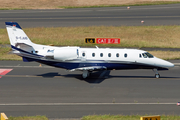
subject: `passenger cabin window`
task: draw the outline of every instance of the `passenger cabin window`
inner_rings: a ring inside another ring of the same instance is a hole
[[[95,53],[92,53],[92,57],[95,57]]]
[[[85,57],[85,53],[82,53],[82,56]]]
[[[108,53],[108,57],[111,57],[111,53]]]
[[[146,53],[142,53],[143,57],[146,58],[154,58],[154,56],[147,52]]]
[[[142,56],[143,55],[139,54],[139,57],[142,58]]]
[[[119,53],[118,54],[117,52],[116,57],[119,57]]]
[[[103,57],[103,53],[100,53],[100,57]]]
[[[124,55],[125,59],[127,57],[127,53],[125,53]]]

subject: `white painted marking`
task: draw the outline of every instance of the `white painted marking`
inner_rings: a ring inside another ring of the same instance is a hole
[[[39,105],[48,106],[55,106],[53,105],[60,106],[68,105],[72,106],[75,105],[73,106],[80,105],[175,105],[178,103],[3,103],[5,104],[1,103],[0,106],[41,106]]]
[[[39,20],[45,20],[52,19],[56,20],[67,19],[77,19],[75,20],[82,19],[96,19],[94,18],[99,19],[110,19],[114,18],[118,19],[122,18],[120,19],[126,18],[126,19],[130,18],[128,19],[137,18],[145,18],[143,17],[150,18],[180,18],[180,16],[132,16],[128,17],[129,16],[125,17],[65,17],[61,18],[63,17],[55,18],[20,18],[26,20],[26,19]],[[9,19],[9,20],[14,19],[20,19],[18,18],[1,18],[1,20],[6,19],[6,20]]]
[[[138,7],[132,6],[133,10],[143,10],[141,9],[145,10],[149,10],[153,9],[151,10],[160,9],[174,9],[179,8],[179,6],[175,7],[176,6],[170,7],[159,7],[161,6],[156,7],[150,6],[152,7]],[[123,7],[119,7],[121,8],[116,9],[118,8],[112,9],[106,9],[96,10],[99,11],[123,11],[128,10]]]

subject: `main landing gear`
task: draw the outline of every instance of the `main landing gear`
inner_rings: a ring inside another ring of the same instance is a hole
[[[82,76],[84,79],[90,76],[91,72],[87,70],[83,70],[83,72]]]
[[[160,74],[158,73],[157,69],[153,69],[153,70],[155,74],[155,78],[160,78]]]

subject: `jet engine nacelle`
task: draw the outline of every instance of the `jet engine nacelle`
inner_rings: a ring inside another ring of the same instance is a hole
[[[58,49],[54,50],[54,59],[59,60],[67,60],[76,59],[78,56],[77,50],[78,52],[77,48],[60,48],[62,49]]]

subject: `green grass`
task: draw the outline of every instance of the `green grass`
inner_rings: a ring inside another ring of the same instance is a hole
[[[23,29],[28,36],[34,43],[47,45],[52,44],[56,46],[74,46],[91,47],[95,47],[96,45],[100,47],[133,47],[140,48],[144,47],[155,48],[180,48],[180,40],[179,42],[180,36],[180,26],[91,26],[87,27],[67,27],[45,28],[44,27],[38,28],[27,28]],[[118,44],[85,44],[84,42],[86,37],[99,38],[120,38],[122,43]],[[0,29],[0,44],[10,44],[9,41],[7,33],[8,32],[4,29]]]
[[[113,26],[91,26],[87,27],[68,27],[46,28],[42,27],[34,28],[27,28],[23,29],[28,36],[32,41],[33,42],[39,44],[48,45],[52,44],[56,46],[74,46],[91,47],[95,47],[96,45],[101,48],[104,47],[129,48],[135,47],[138,48],[146,47],[153,48],[180,48],[180,26],[121,26],[117,27]],[[0,60],[23,60],[19,57],[13,54],[8,54],[11,50],[11,48],[3,47],[2,45],[10,44],[6,29],[0,29]],[[98,38],[100,37],[105,38],[118,38],[122,39],[120,44],[86,44],[84,39],[87,37],[91,37]],[[180,52],[178,51],[164,51],[166,52],[160,51],[148,51],[152,54],[157,57],[168,60],[173,59],[180,59]]]
[[[0,47],[0,60],[22,60],[22,58],[14,54],[10,54],[11,48],[7,47]]]
[[[88,115],[90,116],[85,116],[80,119],[83,120],[140,120],[140,117],[142,116],[138,115],[130,115],[126,116],[122,115]],[[163,115],[161,116],[161,120],[180,120],[180,116],[171,115],[167,116]]]
[[[25,10],[27,8],[0,8],[0,10]]]
[[[8,120],[50,120],[45,116],[24,116],[22,117],[8,117]]]
[[[159,5],[172,4],[176,4],[180,3],[179,1],[151,1],[153,2],[143,1],[145,2],[140,2],[131,4],[117,5],[102,5],[88,6],[59,6],[59,8],[69,9],[76,8],[91,8],[106,7],[116,7],[131,6],[142,6],[155,5]]]

